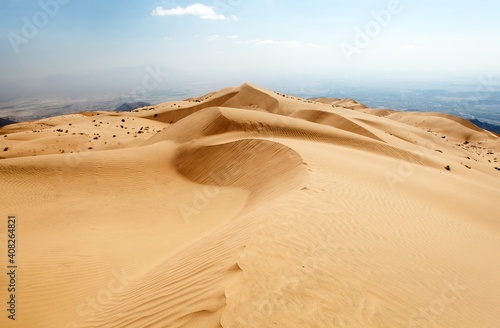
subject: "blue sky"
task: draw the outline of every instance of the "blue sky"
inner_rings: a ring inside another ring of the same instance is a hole
[[[132,0],[126,1],[104,0],[0,0],[0,86],[28,87],[48,83],[56,88],[77,80],[103,88],[121,86],[128,88],[140,82],[147,67],[160,70],[171,83],[191,83],[212,81],[221,85],[300,78],[332,79],[349,77],[361,81],[382,81],[456,79],[500,74],[500,21],[498,17],[500,2],[496,0],[465,1],[395,0],[374,1],[323,0],[301,1],[269,0],[220,0],[178,1]]]

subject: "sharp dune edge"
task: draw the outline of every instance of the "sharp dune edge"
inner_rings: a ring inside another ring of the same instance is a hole
[[[500,320],[500,193],[500,137],[458,118],[438,113],[413,113],[371,109],[350,99],[302,99],[272,92],[247,83],[187,100],[160,104],[125,113],[93,112],[68,115],[11,125],[0,129],[0,200],[2,215],[17,214],[19,278],[17,320],[12,322],[1,312],[0,327],[410,327],[498,327]],[[0,279],[2,287],[8,281],[5,273]],[[5,243],[0,244],[1,253],[6,253]]]

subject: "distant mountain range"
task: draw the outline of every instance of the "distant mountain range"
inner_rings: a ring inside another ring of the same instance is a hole
[[[477,126],[483,129],[488,130],[495,133],[499,133],[500,135],[500,126],[496,125],[481,121],[477,119],[470,119],[469,121],[476,125]]]
[[[151,104],[146,102],[134,102],[130,103],[124,103],[115,109],[115,111],[125,112],[134,110],[135,109],[144,107],[149,106],[151,106]]]
[[[11,124],[18,123],[7,118],[0,118],[0,127],[1,127]]]

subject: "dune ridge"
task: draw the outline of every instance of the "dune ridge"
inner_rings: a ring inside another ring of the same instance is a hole
[[[14,214],[19,217],[19,259],[22,272],[18,297],[22,308],[14,325],[3,316],[0,325],[26,327],[493,327],[500,322],[500,278],[500,222],[499,217],[500,175],[500,138],[457,117],[436,113],[416,113],[371,109],[351,99],[303,99],[248,84],[224,89],[195,98],[149,106],[125,113],[88,112],[14,124],[0,128],[0,201],[3,216]]]

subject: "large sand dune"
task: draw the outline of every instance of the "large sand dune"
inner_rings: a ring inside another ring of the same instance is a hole
[[[437,113],[418,113],[373,110],[353,100],[320,98],[309,101],[246,84],[186,100],[161,104],[125,113],[95,112],[69,115],[11,125],[0,129],[0,212],[2,216],[0,255],[2,268],[7,268],[6,216],[17,215],[17,320],[9,320],[5,309],[0,319],[0,327],[404,327],[500,327],[500,138],[459,118]],[[2,272],[0,296],[5,308],[8,276]]]

